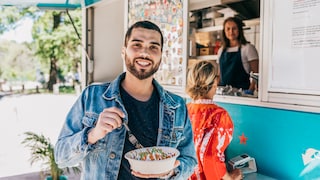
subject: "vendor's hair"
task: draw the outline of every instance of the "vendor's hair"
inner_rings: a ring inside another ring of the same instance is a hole
[[[208,61],[197,61],[189,70],[187,76],[187,80],[186,93],[193,99],[197,99],[200,97],[202,97],[208,93],[212,87],[214,83],[214,81],[217,76],[217,69],[215,65],[212,62]]]
[[[162,32],[158,26],[152,22],[150,21],[137,21],[137,22],[130,26],[126,33],[125,37],[125,41],[124,44],[126,48],[127,46],[128,41],[131,36],[133,28],[134,29],[139,28],[143,28],[151,30],[154,30],[160,33],[161,37],[161,50],[163,49],[163,45],[164,41],[163,43],[164,40]]]
[[[222,39],[222,45],[224,49],[228,47],[230,47],[230,42],[228,38],[226,37],[225,30],[225,24],[228,22],[234,22],[238,28],[238,30],[239,34],[237,38],[241,45],[244,45],[248,43],[248,42],[245,37],[244,34],[243,28],[244,24],[241,19],[240,19],[236,17],[230,17],[226,19],[225,19],[223,24]]]

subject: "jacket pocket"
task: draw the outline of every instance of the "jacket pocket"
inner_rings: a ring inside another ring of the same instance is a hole
[[[86,112],[84,117],[83,118],[82,122],[84,126],[85,127],[94,127],[99,117],[99,114],[92,112]]]
[[[173,147],[177,147],[180,143],[182,141],[186,138],[185,137],[183,133],[183,128],[179,128],[175,127],[172,129],[165,129],[167,128],[162,129],[162,135],[161,144],[164,145]]]
[[[183,133],[183,128],[174,128],[172,133],[171,134],[171,138],[170,143],[174,143],[178,144],[185,139],[185,137]]]

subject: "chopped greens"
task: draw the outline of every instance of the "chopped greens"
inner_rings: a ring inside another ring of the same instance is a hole
[[[148,161],[161,160],[173,157],[174,155],[175,157],[175,153],[171,152],[173,153],[163,152],[164,151],[160,148],[152,148],[150,149],[146,149],[146,151],[138,153],[138,156],[135,157],[135,159],[140,160]]]

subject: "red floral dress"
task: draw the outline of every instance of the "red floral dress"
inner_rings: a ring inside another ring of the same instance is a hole
[[[194,135],[194,139],[198,161],[198,165],[189,180],[220,180],[224,176],[227,171],[225,161],[225,155],[224,153],[227,147],[231,143],[234,128],[232,120],[226,110],[216,105],[210,100],[206,100],[198,100],[187,104],[189,116],[191,121]]]

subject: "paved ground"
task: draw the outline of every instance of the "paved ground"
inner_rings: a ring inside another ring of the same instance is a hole
[[[27,176],[31,174],[34,175],[41,170],[40,164],[34,164],[31,166],[29,161],[30,153],[28,149],[21,144],[21,142],[24,138],[23,132],[32,131],[37,133],[41,133],[50,138],[52,143],[55,144],[66,115],[68,111],[76,99],[77,95],[63,95],[41,94],[34,94],[32,95],[25,95],[5,96],[0,99],[0,141],[1,145],[0,152],[0,179],[10,179],[9,176],[24,175],[18,179],[28,179]]]
[[[45,177],[40,174],[42,173],[37,172],[33,172],[31,173],[21,174],[17,175],[9,176],[0,178],[0,180],[45,180]],[[78,180],[80,179],[79,175],[74,174],[70,174],[66,177],[68,177],[68,180]]]

